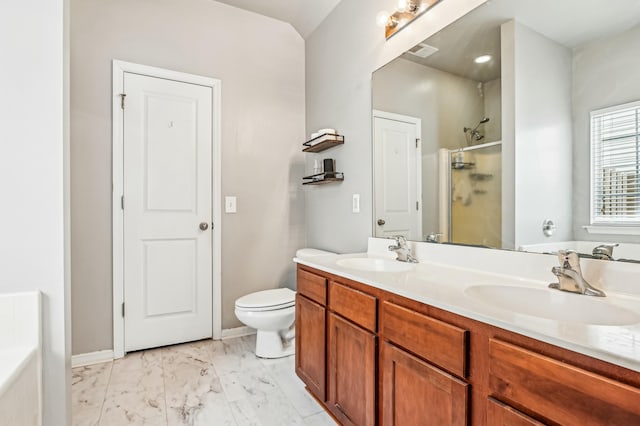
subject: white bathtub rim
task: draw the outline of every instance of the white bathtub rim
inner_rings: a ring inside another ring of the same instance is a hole
[[[15,346],[0,350],[0,398],[11,388],[13,384],[20,376],[22,372],[31,362],[35,358],[36,362],[38,362],[37,357],[38,351],[37,347],[31,346]]]

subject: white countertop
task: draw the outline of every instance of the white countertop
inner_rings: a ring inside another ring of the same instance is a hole
[[[513,311],[473,297],[467,290],[478,285],[500,285],[544,289],[550,292],[557,292],[547,288],[549,282],[553,281],[553,274],[546,280],[488,272],[457,265],[464,262],[459,259],[456,265],[435,262],[422,259],[409,272],[377,272],[358,270],[340,266],[335,262],[347,258],[372,257],[390,259],[389,254],[373,253],[370,248],[370,253],[319,256],[307,259],[293,259],[297,263],[362,283],[472,319],[527,336],[554,345],[640,372],[640,322],[630,325],[596,325],[542,318]],[[633,294],[617,293],[607,289],[607,297],[602,298],[558,292],[569,297],[590,298],[589,303],[610,304],[605,308],[624,309],[640,316],[640,296]],[[532,258],[534,262],[548,262],[547,258]],[[419,254],[425,250],[417,249]]]

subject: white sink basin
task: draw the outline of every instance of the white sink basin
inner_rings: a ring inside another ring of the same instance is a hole
[[[386,272],[405,272],[413,269],[413,264],[401,262],[400,261],[377,258],[347,258],[345,259],[341,259],[336,262],[337,265],[346,268],[363,271]]]
[[[574,322],[595,325],[625,325],[640,323],[640,314],[613,304],[605,298],[570,293],[550,289],[492,285],[476,285],[468,288],[464,291],[468,297],[499,308],[521,314],[566,322]]]

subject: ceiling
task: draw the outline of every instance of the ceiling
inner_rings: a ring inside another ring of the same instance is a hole
[[[625,31],[640,23],[640,0],[617,0],[613,1],[587,0],[490,0],[482,6],[450,25],[424,42],[428,45],[437,48],[437,52],[423,59],[405,52],[403,58],[477,81],[488,81],[500,76],[500,25],[509,20],[514,19],[560,44],[570,48],[574,48],[591,41]],[[481,66],[473,64],[473,59],[482,54],[491,54],[494,60]]]
[[[305,40],[330,13],[341,0],[217,0],[223,3],[290,23],[301,35]]]

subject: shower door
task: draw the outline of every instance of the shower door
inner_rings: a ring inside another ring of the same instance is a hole
[[[502,217],[501,142],[493,142],[485,144],[473,146],[450,152],[449,160],[449,180],[450,184],[449,199],[450,214],[449,227],[450,242],[491,247],[501,247],[502,241]]]

